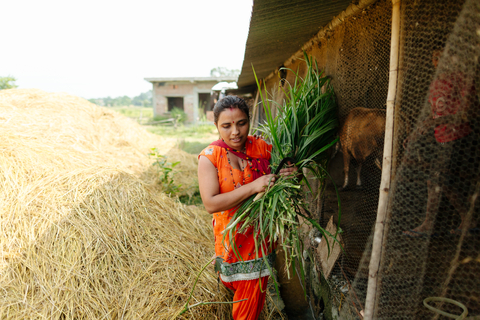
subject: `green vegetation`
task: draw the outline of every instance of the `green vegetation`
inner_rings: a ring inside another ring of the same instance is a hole
[[[131,118],[145,118],[146,121],[150,121],[153,117],[153,109],[150,107],[127,107],[124,106],[120,107],[112,107],[112,111],[113,110]]]
[[[198,139],[202,139],[211,138],[213,135],[218,140],[218,134],[215,126],[211,125],[181,125],[176,128],[169,126],[148,126],[147,129],[149,131],[160,136],[171,137],[182,139],[193,137],[197,140]],[[211,143],[213,140],[210,140]]]
[[[179,123],[185,123],[188,117],[186,113],[183,110],[176,107],[174,107],[170,112],[171,117],[175,119]]]
[[[162,187],[164,192],[168,194],[174,195],[182,185],[175,185],[173,178],[173,168],[179,164],[179,161],[173,163],[167,162],[167,157],[163,155],[158,152],[157,148],[151,148],[152,152],[148,154],[155,159],[153,165],[156,169],[159,176],[159,182]]]
[[[203,203],[201,198],[199,190],[196,190],[192,196],[190,198],[188,195],[184,195],[179,197],[179,201],[187,205],[192,205],[199,206],[203,207]]]
[[[0,77],[0,90],[5,89],[10,89],[19,87],[15,84],[15,82],[17,79],[11,76],[6,76],[8,77]]]
[[[188,116],[182,109],[175,107],[169,112],[169,113],[161,115],[156,115],[153,119],[154,121],[158,121],[170,119],[176,119],[177,123],[182,123],[182,124],[186,122],[188,118]]]
[[[180,164],[180,161],[174,162],[173,163],[169,162],[167,156],[160,154],[157,148],[152,148],[150,153],[148,155],[154,159],[153,165],[156,169],[159,178],[158,183],[162,186],[163,192],[172,195],[177,195],[179,201],[185,204],[189,205],[204,206],[200,195],[198,183],[193,187],[195,189],[192,195],[182,195],[178,196],[177,193],[182,185],[180,184],[176,185],[173,178],[174,174],[173,168]]]
[[[132,98],[132,105],[139,106],[150,107],[151,109],[152,105],[152,90],[145,92],[137,96]]]
[[[147,107],[152,108],[152,91],[150,90],[135,97],[131,98],[127,96],[123,96],[114,98],[109,97],[89,99],[88,101],[101,106],[111,107],[130,106],[132,105],[142,107]]]
[[[185,141],[181,149],[186,152],[192,154],[198,154],[209,145],[209,144],[214,141],[205,142],[191,141]]]

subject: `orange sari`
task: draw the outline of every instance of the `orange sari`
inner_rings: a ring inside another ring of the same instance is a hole
[[[244,234],[235,234],[236,254],[231,246],[228,238],[223,236],[223,232],[238,208],[236,207],[225,211],[213,213],[213,228],[215,239],[215,255],[221,259],[218,264],[220,270],[219,275],[224,285],[234,291],[234,301],[246,299],[249,300],[233,304],[233,316],[235,320],[245,319],[252,320],[257,319],[263,307],[266,295],[266,289],[268,278],[270,274],[269,267],[273,267],[274,259],[274,253],[268,251],[267,245],[263,244],[264,250],[267,254],[268,267],[265,263],[262,252],[255,252],[255,244],[253,230],[249,228]],[[228,161],[227,150],[218,146],[210,145],[198,155],[207,157],[217,169],[220,193],[226,193],[253,181],[253,171],[248,164],[244,171],[232,168]],[[246,155],[252,159],[263,158],[270,160],[272,146],[260,139],[249,136],[246,143]],[[241,260],[236,256],[240,254]]]

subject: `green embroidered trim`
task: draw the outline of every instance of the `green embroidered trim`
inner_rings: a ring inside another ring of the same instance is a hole
[[[231,264],[222,261],[220,265],[220,273],[224,276],[228,277],[237,274],[246,274],[257,273],[261,271],[269,269],[265,262],[264,258],[260,258],[252,260],[245,261],[241,261]],[[275,261],[275,252],[271,252],[266,258],[267,262],[272,269]]]

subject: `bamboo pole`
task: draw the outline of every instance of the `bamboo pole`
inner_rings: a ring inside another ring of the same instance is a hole
[[[402,118],[403,111],[402,109],[403,87],[405,68],[405,57],[404,53],[405,45],[405,35],[401,33],[405,28],[405,14],[406,6],[400,6],[400,28],[399,35],[400,33],[399,46],[399,58],[397,79],[397,87],[394,108],[394,124],[392,161],[390,193],[394,193],[396,185],[395,179],[400,157],[400,148],[404,148],[402,146],[403,139],[398,139],[401,134],[401,130],[405,131],[404,121]],[[377,284],[377,287],[381,288],[382,284],[383,272],[385,268],[385,261],[384,263],[386,241],[383,241],[382,252],[380,259],[380,266],[378,271],[379,277]],[[391,218],[392,210],[393,197],[389,197],[385,220],[384,235],[389,233],[390,226],[389,222]],[[377,290],[376,293],[374,310],[377,310],[380,296],[382,290]]]
[[[399,43],[399,47],[398,51],[399,56],[397,80],[397,84],[395,102],[394,127],[394,137],[399,137],[404,133],[405,129],[404,120],[402,120],[402,116],[405,110],[402,110],[403,99],[403,86],[405,74],[405,52],[404,54],[405,46],[405,35],[402,35],[402,30],[405,30],[405,7],[400,8],[400,20]],[[398,156],[400,152],[399,150],[404,147],[402,145],[403,139],[394,139],[393,148],[392,171],[392,181],[395,179],[398,162],[401,157]]]
[[[375,228],[371,258],[370,259],[368,285],[365,306],[365,314],[364,319],[369,320],[374,318],[374,310],[377,287],[378,273],[384,237],[384,226],[387,210],[388,199],[390,187],[393,142],[394,122],[394,107],[398,77],[400,18],[400,0],[392,0],[392,25],[391,44],[390,61],[389,84],[387,99],[387,108],[385,138],[382,173],[380,192]]]

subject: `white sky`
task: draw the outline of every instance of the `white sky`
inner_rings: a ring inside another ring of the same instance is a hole
[[[253,0],[138,0],[134,1],[88,0],[77,1],[65,0],[0,0],[0,76],[13,75],[19,88],[37,88],[51,92],[66,92],[89,99],[110,96],[135,96],[152,88],[151,84],[145,81],[144,77],[166,77],[209,76],[212,68],[220,66],[232,69],[241,69],[249,25]]]

